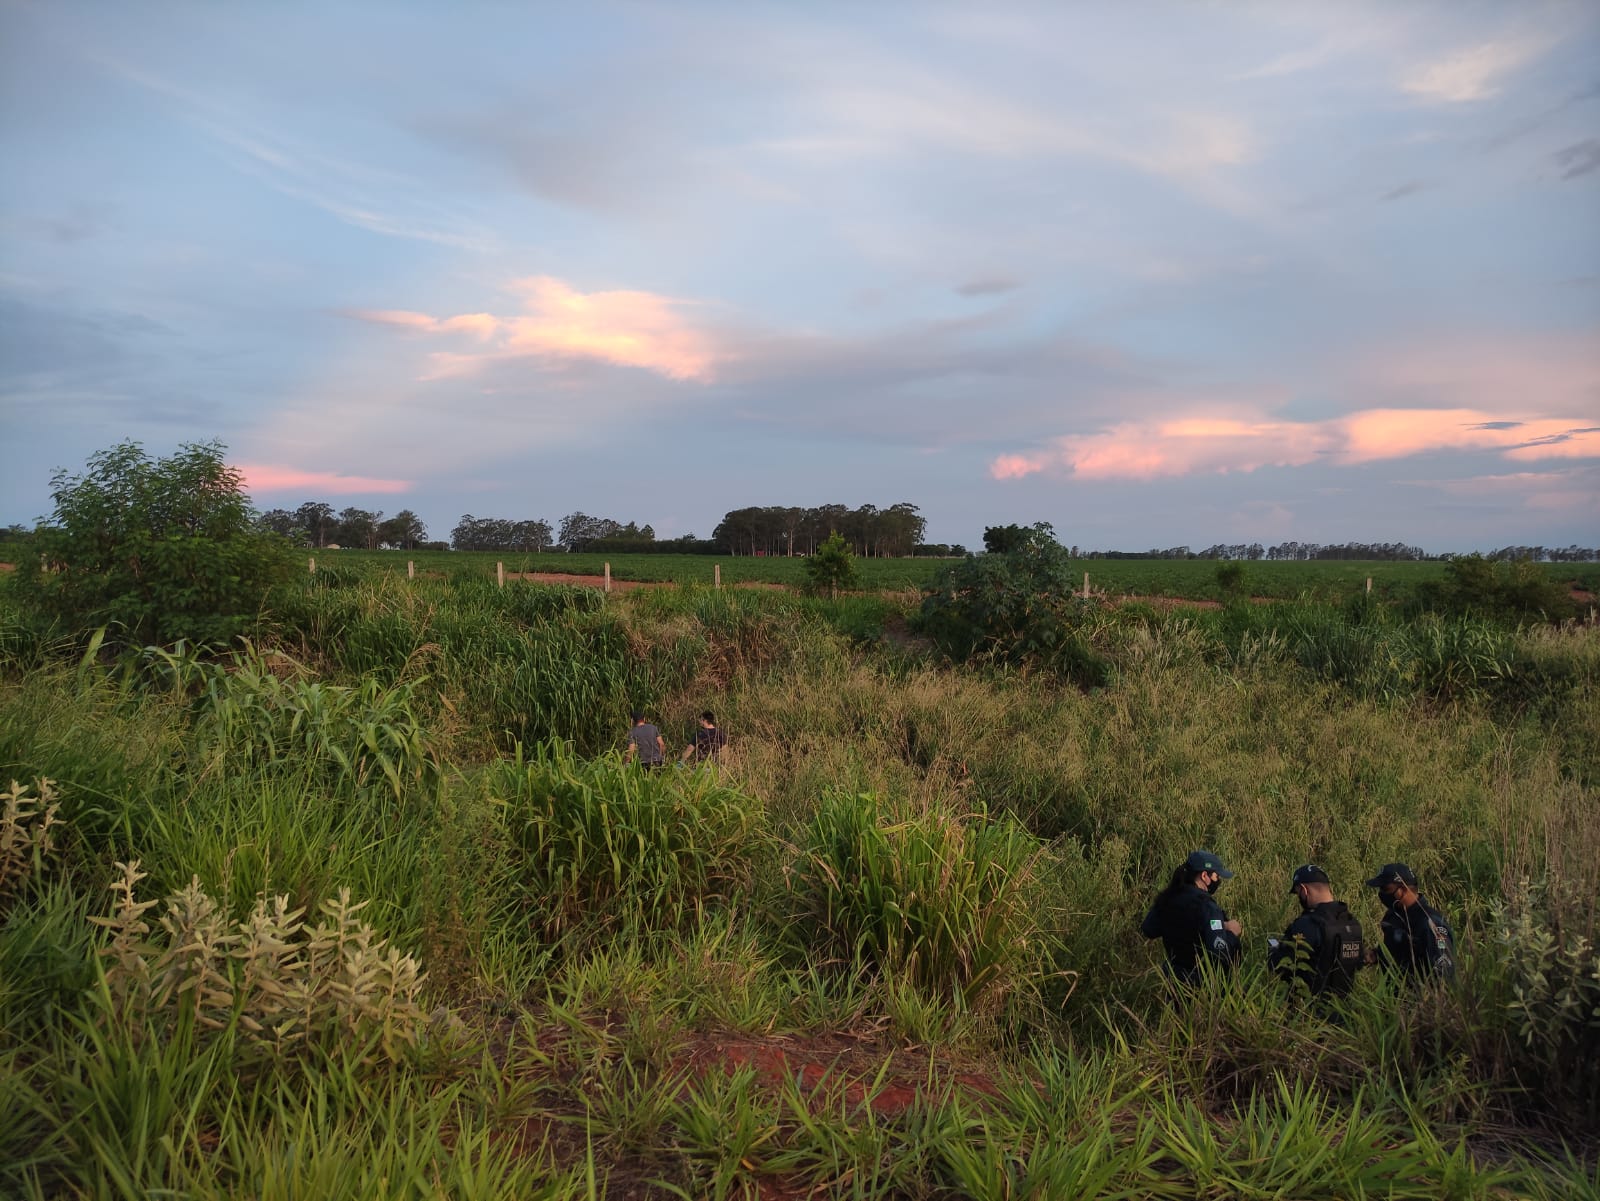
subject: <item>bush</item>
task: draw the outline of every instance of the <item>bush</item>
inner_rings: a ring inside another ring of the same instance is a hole
[[[74,476],[58,470],[52,478],[53,519],[38,530],[33,547],[42,557],[42,570],[19,570],[19,590],[27,607],[75,632],[108,625],[121,629],[112,641],[169,643],[183,638],[196,643],[223,643],[248,629],[269,589],[289,574],[289,547],[280,537],[257,530],[239,471],[225,464],[219,442],[187,444],[167,459],[151,459],[136,442],[126,442],[91,456],[85,474]]]
[[[503,763],[490,774],[490,788],[504,801],[510,838],[521,853],[515,887],[546,937],[554,938],[585,921],[606,930],[629,925],[676,930],[749,885],[762,857],[752,842],[765,817],[759,803],[720,782],[714,772],[673,769],[650,771],[609,758],[585,763],[576,759],[565,745],[553,742],[540,746],[532,759]]]
[[[951,659],[960,662],[984,660],[1022,666],[1039,665],[1055,670],[1082,686],[1103,686],[1110,677],[1110,665],[1090,647],[1078,628],[1090,603],[1073,597],[1069,553],[1056,542],[1047,523],[1025,531],[1027,537],[1002,539],[1011,549],[972,557],[943,571],[925,593],[916,627]]]
[[[807,558],[805,565],[808,592],[836,597],[840,589],[855,587],[859,579],[853,552],[842,536],[835,532]]]
[[[794,928],[804,931],[809,951],[837,962],[864,966],[887,978],[902,979],[940,995],[954,994],[962,1008],[986,1009],[1037,980],[1034,970],[1043,959],[1035,865],[1043,847],[1014,820],[978,814],[967,820],[932,811],[899,822],[885,822],[875,797],[842,795],[826,799],[811,823],[808,848],[795,873],[794,887],[801,915]]]

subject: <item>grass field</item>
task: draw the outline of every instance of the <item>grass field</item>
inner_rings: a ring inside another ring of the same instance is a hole
[[[508,552],[375,552],[342,550],[320,552],[320,563],[332,565],[359,564],[362,569],[404,573],[407,561],[414,561],[418,571],[494,574],[496,562],[503,562],[507,571],[599,575],[609,561],[614,579],[710,585],[716,565],[724,583],[767,582],[799,587],[805,583],[804,558],[729,557],[662,555],[515,554]],[[1245,564],[1245,589],[1253,596],[1281,599],[1311,598],[1338,602],[1364,590],[1368,577],[1380,596],[1402,596],[1422,581],[1442,579],[1445,565],[1439,562],[1325,562],[1262,562]],[[1216,562],[1195,560],[1089,560],[1079,562],[1079,570],[1089,573],[1092,588],[1112,595],[1220,599]],[[862,588],[872,590],[921,590],[949,561],[933,559],[859,559]],[[1553,579],[1575,583],[1591,593],[1600,587],[1600,564],[1546,564]]]
[[[902,636],[909,596],[820,600],[762,590],[660,589],[602,598],[592,589],[492,583],[493,556],[441,555],[447,574],[406,581],[403,555],[338,554],[339,570],[294,581],[250,644],[220,658],[157,647],[110,662],[32,626],[0,589],[0,1005],[0,1194],[23,1197],[772,1198],[1600,1197],[1599,965],[1594,949],[1600,888],[1600,635],[1592,628],[1515,628],[1301,602],[1192,612],[1109,605],[1085,609],[1080,635],[1114,667],[1107,687],[1084,691],[1037,673],[952,667]],[[1358,882],[1391,859],[1408,860],[1462,935],[1457,987],[1411,994],[1369,972],[1333,1012],[1292,1003],[1263,969],[1261,945],[1290,919],[1289,871],[1319,861],[1370,930],[1379,910]],[[1241,975],[1173,1001],[1137,925],[1152,894],[1190,847],[1208,844],[1237,872],[1220,897],[1247,930]],[[676,749],[710,705],[732,739],[721,769],[641,772],[616,755],[633,705],[647,707]]]

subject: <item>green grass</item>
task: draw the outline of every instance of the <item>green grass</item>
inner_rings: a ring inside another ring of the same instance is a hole
[[[493,580],[498,562],[509,572],[601,575],[608,561],[615,580],[711,585],[716,566],[725,585],[758,582],[804,587],[804,557],[781,557],[485,552],[380,551],[316,551],[319,569],[357,565],[361,571],[377,570],[404,576],[408,562],[414,562],[418,572],[463,573]],[[1444,579],[1444,562],[1264,561],[1243,564],[1243,591],[1248,595],[1277,599],[1343,600],[1364,591],[1368,577],[1379,597],[1408,595],[1419,583]],[[1113,596],[1141,596],[1223,600],[1226,596],[1217,579],[1218,562],[1198,560],[1122,560],[1078,559],[1074,570],[1089,573],[1091,587]],[[858,559],[862,589],[870,591],[921,590],[948,563],[944,559]],[[1591,592],[1600,586],[1600,567],[1595,564],[1545,564],[1540,566],[1555,580],[1577,582]]]
[[[612,596],[461,575],[408,581],[358,565],[284,593],[258,643],[222,660],[167,650],[113,663],[21,646],[0,659],[0,782],[60,802],[50,839],[9,857],[0,891],[0,1194],[11,1196],[750,1197],[761,1187],[845,1197],[1597,1197],[1593,946],[1600,881],[1600,642],[1592,629],[1518,630],[1296,603],[1173,614],[1133,605],[1094,611],[1082,634],[1114,667],[1106,687],[1085,691],[1038,672],[954,669],[893,637],[902,602],[695,587]],[[1380,912],[1358,881],[1397,857],[1411,863],[1463,934],[1459,987],[1413,997],[1366,973],[1334,1015],[1293,1010],[1262,966],[1261,941],[1289,921],[1288,871],[1319,861],[1371,931]],[[1220,898],[1246,926],[1247,963],[1237,979],[1172,1003],[1137,924],[1153,892],[1190,847],[1205,844],[1237,871]],[[631,769],[614,756],[636,701],[681,745],[701,708],[714,707],[731,743],[716,771]],[[138,859],[141,913],[108,930],[119,863]],[[309,1012],[304,1039],[263,1039],[288,1012]],[[373,952],[329,955],[318,921]],[[12,832],[36,830],[42,805],[13,801]],[[267,973],[304,1008],[277,1009]]]

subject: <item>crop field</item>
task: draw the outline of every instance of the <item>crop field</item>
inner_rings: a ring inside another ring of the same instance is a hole
[[[313,551],[321,565],[359,565],[359,569],[404,573],[409,560],[422,572],[478,574],[493,577],[498,562],[509,572],[602,575],[607,562],[615,580],[711,585],[715,565],[725,585],[755,582],[801,587],[805,582],[804,557],[778,557],[557,553],[386,551]],[[1421,582],[1442,579],[1444,562],[1276,561],[1245,563],[1243,589],[1253,597],[1342,601],[1364,590],[1368,577],[1379,595],[1397,598],[1407,595]],[[1223,597],[1214,560],[1076,560],[1075,570],[1089,575],[1092,590],[1114,596],[1141,596],[1215,600]],[[874,591],[921,590],[952,560],[865,557],[857,560],[862,589]],[[1593,593],[1600,588],[1600,564],[1542,564],[1551,577]]]
[[[326,552],[272,596],[246,639],[223,647],[129,645],[36,621],[11,575],[0,583],[0,1192],[18,1197],[769,1198],[1600,1198],[1600,962],[1594,953],[1600,874],[1600,633],[1594,626],[1504,623],[1299,600],[1201,611],[1092,603],[1073,610],[1074,636],[1105,668],[1094,687],[1033,667],[947,661],[920,635],[909,595],[814,598],[765,589],[641,589],[625,593],[493,579],[493,569],[593,571],[598,558]],[[1409,862],[1460,935],[1456,982],[1413,989],[1368,968],[1348,998],[1323,1006],[1289,994],[1264,966],[1265,941],[1297,912],[1287,884],[1297,864],[1319,862],[1371,934],[1381,913],[1365,878],[1393,859]],[[1152,897],[1194,846],[1209,846],[1235,871],[1218,898],[1245,927],[1239,972],[1175,993],[1137,927]],[[724,762],[644,771],[619,755],[633,707],[647,711],[676,759],[706,707],[730,737]],[[1436,565],[1248,564],[1251,591],[1335,592],[1380,571],[1400,587]],[[1213,563],[1089,562],[1132,592],[1201,595]],[[617,577],[697,580],[713,559],[612,558]],[[727,583],[797,573],[799,560],[721,559]],[[894,590],[934,564],[887,561],[873,586]]]

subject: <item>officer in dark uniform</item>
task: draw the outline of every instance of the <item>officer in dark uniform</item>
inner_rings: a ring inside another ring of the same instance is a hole
[[[1334,899],[1328,875],[1316,864],[1305,864],[1294,871],[1290,888],[1299,900],[1303,911],[1287,928],[1282,940],[1269,940],[1269,967],[1286,978],[1303,984],[1311,996],[1344,995],[1351,989],[1356,973],[1365,961],[1362,927],[1343,901]]]
[[[1453,939],[1449,925],[1441,913],[1428,904],[1417,888],[1417,878],[1405,863],[1388,863],[1366,884],[1378,889],[1387,909],[1382,921],[1382,960],[1386,968],[1413,982],[1434,978],[1448,980],[1453,978],[1455,969]]]
[[[1233,876],[1216,855],[1204,850],[1192,851],[1157,898],[1139,928],[1146,939],[1162,938],[1168,972],[1179,982],[1192,985],[1200,976],[1202,962],[1224,970],[1232,970],[1239,958],[1242,928],[1239,922],[1231,919],[1213,897],[1222,880]]]

